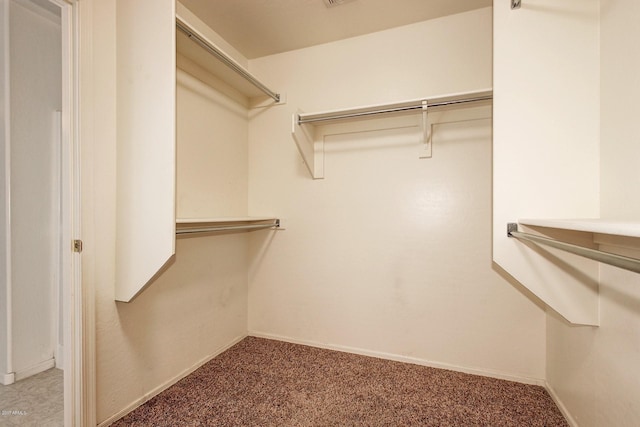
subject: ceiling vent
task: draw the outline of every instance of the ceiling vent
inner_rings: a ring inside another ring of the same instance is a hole
[[[326,6],[330,8],[331,7],[333,7],[341,5],[348,2],[355,1],[353,0],[323,0]]]

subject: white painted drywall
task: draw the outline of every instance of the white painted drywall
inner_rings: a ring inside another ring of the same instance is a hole
[[[91,165],[92,175],[83,178],[91,190],[85,195],[92,208],[85,212],[83,235],[87,238],[83,264],[91,269],[91,276],[83,278],[96,288],[96,334],[97,420],[104,423],[117,418],[200,363],[246,334],[247,300],[248,243],[246,234],[233,234],[177,239],[175,259],[151,285],[130,303],[115,303],[114,298],[115,266],[116,170],[115,128],[117,108],[114,95],[116,56],[116,11],[112,1],[95,0],[94,4],[95,24],[93,29],[95,118],[92,150],[83,161]],[[235,101],[224,98],[211,89],[198,87],[199,83],[181,73],[182,84],[177,84],[177,185],[178,213],[187,216],[214,215],[245,216],[247,207],[247,118]],[[209,118],[224,115],[220,122]],[[182,163],[182,158],[195,160]]]
[[[290,135],[290,116],[298,109],[310,112],[419,98],[488,88],[492,83],[492,11],[487,8],[333,43],[249,61],[251,71],[287,94],[287,105],[253,111],[249,129],[249,214],[273,214],[287,220],[287,229],[268,236],[252,235],[249,280],[249,329],[251,333],[440,365],[498,375],[540,380],[544,379],[544,312],[491,267],[491,121],[487,120],[435,127],[433,159],[418,159],[421,135],[419,127],[330,137],[325,140],[325,179],[312,180]]]
[[[575,424],[585,427],[609,425],[622,426],[636,426],[640,417],[640,385],[639,381],[640,339],[638,332],[638,325],[640,321],[640,281],[636,274],[609,266],[602,266],[601,271],[600,299],[601,323],[599,327],[573,327],[554,313],[549,313],[547,323],[547,382]],[[622,242],[614,238],[610,243],[601,245],[602,250],[640,258],[639,241],[635,241],[635,250],[623,249],[619,246]]]
[[[16,373],[38,371],[43,364],[52,361],[58,335],[51,325],[56,323],[54,305],[59,297],[54,283],[58,278],[58,266],[55,254],[59,247],[59,215],[53,212],[54,196],[60,191],[57,176],[59,153],[59,140],[54,133],[59,128],[55,122],[55,111],[61,109],[61,49],[60,22],[18,2],[10,2],[11,102],[11,229],[13,340],[13,368]]]
[[[100,422],[124,410],[130,410],[144,402],[144,398],[174,381],[192,367],[216,354],[246,334],[247,304],[247,242],[244,236],[226,235],[222,236],[178,239],[176,246],[176,260],[151,286],[130,303],[117,303],[113,301],[113,290],[107,286],[98,290],[97,307],[97,418]]]
[[[640,186],[640,176],[638,169],[640,158],[640,129],[637,125],[637,105],[640,92],[640,83],[637,76],[640,75],[640,54],[634,49],[628,50],[635,46],[634,42],[640,35],[640,29],[636,24],[640,14],[640,4],[632,0],[602,0],[601,11],[601,101],[601,208],[603,217],[637,221],[640,217],[640,201],[635,190]]]
[[[549,315],[547,323],[547,377],[549,384],[574,420],[581,426],[636,426],[640,418],[640,368],[638,364],[640,357],[640,280],[639,275],[608,266],[602,266],[600,272],[600,306],[601,322],[598,328],[576,328],[554,315]],[[640,221],[640,205],[636,196],[639,181],[638,172],[640,166],[640,131],[637,125],[637,100],[640,95],[640,88],[637,77],[640,72],[640,58],[636,42],[640,37],[640,4],[633,0],[603,0],[601,4],[600,16],[601,78],[601,211],[604,218]],[[602,250],[616,252],[640,258],[639,239],[627,239],[599,236]]]
[[[494,2],[494,88],[493,257],[497,263],[552,308],[576,324],[598,324],[597,264],[559,253],[535,250],[514,239],[507,238],[506,227],[508,222],[516,222],[521,218],[591,218],[599,216],[599,95],[598,0],[580,0],[523,2],[522,9],[511,10],[507,0]]]
[[[247,151],[248,129],[247,109],[243,106],[227,98],[218,91],[182,70],[178,70],[178,95],[181,106],[188,106],[178,112],[177,181],[177,218],[239,217],[247,215],[247,192],[248,168]]]

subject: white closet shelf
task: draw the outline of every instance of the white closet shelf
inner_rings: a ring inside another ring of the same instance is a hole
[[[340,134],[392,128],[422,127],[422,142],[419,152],[419,158],[431,158],[431,145],[432,125],[490,118],[492,113],[487,107],[491,105],[493,94],[492,88],[484,90],[422,98],[385,104],[380,104],[312,113],[304,113],[299,111],[292,116],[292,135],[308,169],[314,179],[324,178],[324,137],[331,134]],[[363,119],[372,119],[380,117],[387,117],[386,126]],[[421,113],[421,120],[412,119],[407,121],[405,115]],[[332,131],[324,130],[325,125],[334,125]],[[348,123],[355,121],[360,122],[356,128]],[[456,114],[449,114],[449,110],[456,110]]]
[[[420,112],[424,110],[444,109],[448,109],[466,106],[472,104],[476,105],[480,102],[491,102],[492,98],[492,89],[486,89],[484,90],[452,94],[429,98],[423,98],[385,104],[377,104],[366,106],[361,106],[352,108],[332,110],[314,113],[297,113],[297,123],[302,124],[318,123],[321,124],[338,120],[350,120],[363,119],[374,115],[385,114],[398,114],[416,112]]]
[[[248,222],[265,221],[274,220],[277,218],[265,216],[258,217],[246,216],[239,216],[237,217],[218,217],[196,218],[177,218],[176,222],[178,226],[185,224],[204,223],[213,223],[211,224],[223,223],[236,222],[234,223],[243,222]]]
[[[214,218],[178,218],[176,221],[176,235],[187,234],[205,233],[231,231],[248,231],[271,228],[276,229],[280,228],[280,219],[272,217],[218,217]]]
[[[282,103],[281,95],[272,90],[259,80],[223,50],[210,41],[202,32],[198,30],[182,16],[176,15],[176,49],[178,53],[191,61],[250,99],[258,99],[268,97],[273,99],[275,103]]]
[[[552,228],[576,231],[588,232],[621,236],[640,238],[640,222],[624,221],[595,218],[588,218],[584,219],[519,219],[518,222],[523,225]]]

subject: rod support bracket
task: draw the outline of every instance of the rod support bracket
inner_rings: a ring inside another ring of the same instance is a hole
[[[511,8],[512,10],[516,9],[520,9],[521,7],[522,0],[511,0]]]
[[[428,109],[429,105],[427,100],[422,100],[421,104],[422,120],[422,147],[420,153],[419,158],[432,158],[432,147],[431,143],[432,137],[432,128],[428,118]]]
[[[518,230],[518,224],[516,223],[507,223],[507,236],[509,237],[513,237],[512,234],[512,232],[517,232]]]

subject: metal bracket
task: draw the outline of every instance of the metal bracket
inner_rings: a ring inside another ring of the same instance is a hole
[[[432,127],[428,120],[428,101],[423,99],[422,104],[422,118],[423,140],[423,145],[420,154],[419,158],[432,158]]]
[[[509,237],[513,237],[511,233],[513,232],[517,232],[518,230],[518,224],[516,223],[508,223],[507,226],[507,236]]]
[[[520,9],[521,7],[522,0],[511,0],[511,8],[512,10],[516,9]]]
[[[82,253],[83,248],[83,244],[82,240],[76,239],[77,240],[73,240],[73,252],[78,253]]]

